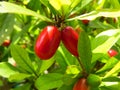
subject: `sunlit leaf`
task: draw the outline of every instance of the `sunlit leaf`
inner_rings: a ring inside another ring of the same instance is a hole
[[[118,33],[120,33],[118,29],[114,29],[116,30],[108,30],[101,33],[96,36],[96,37],[92,42],[92,47],[93,53],[106,53],[118,40],[120,38],[120,34]]]
[[[107,72],[105,76],[104,77],[104,78],[112,76],[114,74],[119,72],[120,68],[120,61],[108,72]]]
[[[14,67],[10,64],[6,62],[1,62],[0,65],[0,76],[7,78],[14,74],[15,74],[19,73],[15,67]]]
[[[114,67],[115,64],[117,64],[118,60],[114,58],[110,58],[107,62],[101,69],[96,72],[96,73],[100,73],[110,69]]]
[[[31,10],[18,5],[12,3],[6,2],[0,2],[0,13],[10,13],[21,14],[33,16],[40,18],[42,20],[50,22],[52,21],[46,17],[35,12]]]
[[[78,16],[75,17],[67,20],[68,21],[78,19],[78,20],[82,20],[86,19],[89,20],[93,20],[97,18],[98,17],[104,16],[105,17],[112,17],[112,18],[116,17],[120,17],[120,10],[118,9],[101,9],[103,10],[90,11],[92,12],[88,13]]]

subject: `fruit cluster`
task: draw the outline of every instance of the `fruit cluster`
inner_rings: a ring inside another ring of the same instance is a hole
[[[72,27],[68,26],[61,31],[59,31],[59,29],[55,26],[47,26],[47,28],[46,26],[38,36],[37,40],[36,41],[35,48],[35,52],[37,56],[41,59],[46,60],[52,57],[55,53],[59,45],[61,40],[62,40],[63,43],[69,52],[75,56],[78,57],[77,47],[78,41],[78,34]]]

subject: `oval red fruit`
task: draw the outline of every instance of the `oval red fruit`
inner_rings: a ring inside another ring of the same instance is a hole
[[[77,82],[76,82],[73,88],[73,90],[88,90],[88,87],[86,78],[82,78]]]
[[[78,46],[78,34],[72,27],[68,26],[66,28],[61,31],[62,41],[65,46],[69,52],[78,57],[77,44]]]
[[[61,34],[57,27],[53,26],[49,26],[45,27],[41,33],[39,35],[36,41],[35,48],[35,52],[37,56],[41,59],[45,59],[44,60],[51,58],[55,53],[59,45],[61,38]]]
[[[118,52],[112,49],[111,48],[108,52],[108,55],[111,57],[113,57],[117,55],[118,53]]]
[[[8,47],[10,45],[11,41],[9,40],[5,40],[2,45],[3,46]]]
[[[83,25],[84,24],[88,24],[89,22],[89,20],[82,20]]]

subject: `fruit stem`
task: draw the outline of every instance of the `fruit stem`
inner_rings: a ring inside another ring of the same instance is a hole
[[[84,66],[81,61],[79,57],[77,57],[77,59],[82,69],[82,73],[84,77],[87,77],[88,76],[85,68],[84,67]]]

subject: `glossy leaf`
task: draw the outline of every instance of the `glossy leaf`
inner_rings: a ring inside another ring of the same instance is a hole
[[[49,0],[40,0],[40,2],[50,9],[50,11],[54,13],[55,15],[57,13],[50,3]]]
[[[61,86],[63,83],[61,79],[62,79],[62,75],[58,73],[52,73],[44,75],[43,75],[38,78],[35,83],[36,88],[39,90],[48,90],[56,88]],[[46,85],[47,85],[47,86],[46,87]]]
[[[80,11],[80,10],[89,4],[92,0],[86,0],[88,1],[84,0],[76,0],[75,4],[77,2],[78,3],[77,8],[75,6],[75,9],[71,12],[76,13]],[[74,5],[74,0],[72,0],[73,2],[73,7]]]
[[[2,44],[4,40],[8,38],[13,31],[13,26],[15,22],[14,19],[14,15],[8,14],[6,16],[5,14],[5,19],[1,21],[2,23],[1,27],[0,28],[0,46]],[[10,21],[10,22],[9,23],[9,21]],[[6,23],[7,23],[7,24],[6,25]]]
[[[46,17],[35,12],[26,8],[24,8],[18,5],[12,3],[6,2],[0,2],[0,13],[10,13],[21,14],[33,16],[40,18],[41,20],[51,22],[51,20]]]
[[[19,82],[25,79],[30,77],[31,75],[30,74],[18,73],[16,74],[11,75],[8,79],[10,82]]]
[[[114,29],[116,30],[108,30],[101,33],[97,35],[95,39],[93,39],[92,43],[92,47],[93,53],[107,53],[110,48],[117,42],[120,37],[120,34],[118,33],[120,33],[118,29]]]
[[[41,64],[40,69],[40,73],[42,73],[46,70],[54,63],[55,59],[53,56],[51,59],[50,57],[50,59],[46,61],[42,61]]]
[[[14,67],[10,64],[6,62],[1,62],[0,65],[0,76],[7,78],[14,74],[15,74],[19,73],[15,67]]]
[[[120,86],[119,88],[120,84],[119,82],[106,82],[105,81],[104,86],[101,87],[101,90],[120,90]]]
[[[59,88],[56,90],[72,90],[73,86],[71,85],[64,85]]]
[[[19,85],[11,90],[31,90],[31,83],[26,83],[22,85]]]
[[[110,69],[112,68],[117,64],[118,60],[114,58],[110,58],[107,62],[101,69],[96,72],[96,73],[100,73]]]
[[[105,82],[120,82],[120,78],[116,76],[109,76],[111,77],[103,78],[102,81]]]
[[[120,60],[109,72],[108,71],[104,77],[106,77],[104,78],[112,76],[114,74],[119,72],[120,68]]]
[[[10,47],[12,56],[16,62],[20,67],[28,72],[33,73],[35,73],[33,67],[32,63],[28,55],[28,54],[24,49],[17,45],[11,45],[11,49]]]
[[[75,17],[67,20],[68,21],[78,19],[78,20],[82,20],[86,19],[89,20],[93,20],[97,18],[98,17],[104,16],[105,17],[112,17],[112,18],[116,17],[120,17],[120,10],[118,9],[105,9],[101,10],[91,11],[92,12],[88,13],[78,16]]]
[[[91,50],[91,45],[88,35],[83,31],[82,31],[79,36],[78,43],[78,51],[80,58],[80,60],[84,67],[88,74],[90,72],[91,66],[92,53]]]

